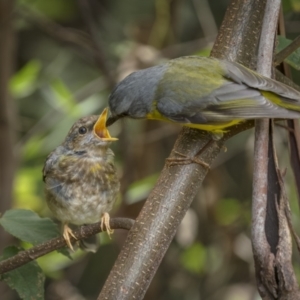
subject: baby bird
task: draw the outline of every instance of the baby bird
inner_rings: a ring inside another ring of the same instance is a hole
[[[63,143],[59,146],[47,157],[43,171],[43,179],[45,183],[45,189],[46,201],[50,209],[56,218],[62,222],[63,226],[63,235],[69,248],[73,251],[73,247],[70,240],[70,236],[76,238],[68,224],[80,225],[93,223],[101,221],[101,230],[104,224],[109,235],[112,233],[109,223],[109,213],[117,197],[119,189],[119,181],[114,164],[114,155],[109,146],[111,142],[118,139],[111,137],[105,125],[108,111],[106,108],[99,117],[95,116],[89,116],[80,119],[72,126]]]

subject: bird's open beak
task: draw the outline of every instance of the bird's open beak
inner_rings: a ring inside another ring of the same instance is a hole
[[[108,141],[115,141],[119,139],[115,138],[112,138],[107,128],[106,127],[106,123],[108,112],[108,108],[105,108],[99,117],[97,121],[94,126],[94,132],[96,136],[103,140]]]

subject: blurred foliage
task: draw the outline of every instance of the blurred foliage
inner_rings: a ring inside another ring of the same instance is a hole
[[[128,187],[128,189],[126,193],[126,204],[132,204],[139,201],[143,200],[147,197],[155,183],[158,177],[158,174],[154,174],[140,180],[136,181]]]
[[[18,48],[15,55],[15,72],[11,80],[10,89],[18,110],[18,120],[15,125],[18,132],[16,151],[20,155],[14,190],[14,207],[31,209],[44,217],[51,217],[44,200],[42,176],[42,168],[47,155],[62,142],[71,125],[82,116],[99,113],[107,104],[107,99],[111,89],[111,81],[115,83],[134,70],[154,65],[163,60],[191,54],[208,55],[229,1],[163,0],[88,0],[91,8],[89,17],[78,5],[79,1],[19,0],[16,5],[16,35]],[[178,229],[178,233],[151,285],[145,299],[206,299],[211,300],[224,299],[257,300],[250,237],[253,132],[249,131],[231,139],[227,144],[228,151],[221,154],[207,178],[189,213]],[[114,216],[136,217],[157,178],[181,128],[160,122],[126,120],[112,126],[111,134],[119,137],[119,142],[113,145],[121,181],[122,200],[114,209]],[[95,255],[76,252],[72,261],[57,253],[52,253],[38,260],[47,277],[45,288],[45,299],[95,299],[109,272],[126,237],[126,231],[116,231],[111,241],[107,239]],[[287,143],[285,130],[279,127],[276,133],[280,166],[289,168],[286,177],[295,227],[300,228],[297,199],[287,155]],[[283,4],[286,19],[287,37],[292,40],[300,31],[300,0],[284,0]],[[294,81],[300,83],[300,75],[295,73]],[[299,268],[296,264],[296,271],[299,276]],[[299,262],[299,257],[295,256],[295,262]],[[12,295],[10,299],[19,299]]]
[[[26,96],[31,94],[36,88],[35,84],[36,84],[40,69],[41,69],[41,65],[39,61],[35,60],[32,60],[25,64],[18,72],[16,72],[10,81],[10,90],[12,94],[15,98],[22,98]]]
[[[204,271],[205,263],[207,260],[207,251],[205,247],[199,243],[194,243],[191,247],[187,248],[182,254],[180,260],[183,266],[188,270],[193,273],[201,273]]]
[[[290,1],[292,6],[292,10],[299,12],[300,10],[300,1],[298,0],[292,0]]]

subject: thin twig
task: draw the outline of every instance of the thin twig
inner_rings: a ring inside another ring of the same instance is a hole
[[[300,35],[299,35],[286,47],[279,52],[275,57],[275,66],[279,65],[281,63],[291,54],[300,47]]]
[[[94,12],[90,2],[86,0],[78,0],[79,5],[82,16],[88,29],[89,37],[95,50],[93,53],[94,60],[96,64],[103,74],[108,86],[112,89],[116,82],[107,63],[107,59],[105,56],[104,50],[99,37],[98,33],[99,31],[95,23],[92,12]]]
[[[0,262],[0,274],[6,273],[19,267],[27,263],[53,251],[61,248],[66,246],[66,240],[62,237],[57,237],[24,251],[19,252],[18,254],[12,257]],[[94,235],[102,231],[101,228],[100,222],[96,223],[83,226],[79,229],[73,232],[77,240],[80,240]],[[114,218],[110,219],[110,229],[123,229],[130,230],[134,223],[134,220],[127,218]],[[77,241],[71,236],[71,242]]]

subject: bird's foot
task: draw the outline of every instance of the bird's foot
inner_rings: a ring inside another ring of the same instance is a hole
[[[182,165],[190,164],[192,163],[196,163],[200,165],[209,170],[210,168],[210,166],[206,163],[200,159],[199,159],[196,157],[189,157],[179,152],[175,151],[172,151],[176,154],[182,157],[172,158],[168,158],[166,159],[167,163],[167,166]]]
[[[63,227],[63,236],[65,240],[68,247],[73,251],[74,251],[71,241],[70,236],[77,240],[77,239],[72,230],[67,224],[64,224]]]
[[[210,170],[210,168],[209,164],[205,163],[205,162],[198,158],[201,154],[202,153],[207,149],[214,143],[216,142],[217,135],[218,137],[219,135],[219,140],[222,136],[219,134],[217,134],[207,142],[193,157],[189,157],[177,151],[174,151],[172,152],[182,157],[168,158],[166,159],[167,163],[167,166],[182,165],[190,164],[192,163],[196,163],[202,166],[208,170]]]
[[[110,237],[112,233],[113,235],[114,230],[110,228],[110,217],[108,213],[106,212],[105,212],[102,217],[101,220],[101,230],[103,231],[105,230],[104,228],[104,224],[105,226],[106,230],[109,237]]]

